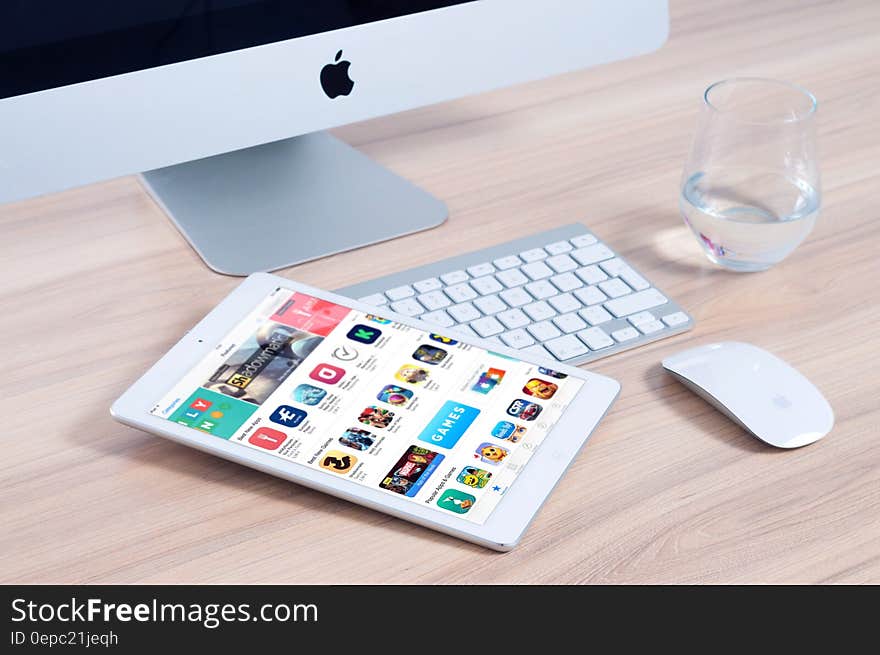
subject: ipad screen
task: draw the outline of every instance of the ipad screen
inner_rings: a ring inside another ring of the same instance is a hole
[[[478,523],[483,523],[585,382],[450,338],[279,287],[271,293],[151,409],[151,413],[202,432],[337,476]]]

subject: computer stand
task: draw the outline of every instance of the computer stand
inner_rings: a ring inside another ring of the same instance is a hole
[[[258,271],[270,271],[433,227],[443,222],[448,214],[445,204],[327,133],[318,132],[142,173],[142,182],[207,265],[216,272],[231,275],[246,275]]]

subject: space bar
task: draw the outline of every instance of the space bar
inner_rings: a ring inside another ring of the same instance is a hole
[[[655,289],[651,288],[646,290],[617,298],[604,303],[605,308],[612,313],[615,317],[619,318],[655,307],[667,303],[668,299]]]

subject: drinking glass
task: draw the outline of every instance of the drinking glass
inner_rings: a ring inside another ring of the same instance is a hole
[[[707,88],[691,151],[683,172],[679,205],[684,219],[711,261],[733,271],[748,272],[766,270],[789,255],[813,229],[820,209],[820,178],[815,141],[816,98],[809,91],[790,83],[762,78],[736,78],[717,82]]]

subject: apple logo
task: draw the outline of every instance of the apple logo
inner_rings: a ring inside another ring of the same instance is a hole
[[[339,96],[348,96],[351,92],[355,83],[349,76],[349,69],[351,62],[346,60],[340,61],[343,51],[339,50],[334,58],[335,63],[325,65],[321,71],[320,76],[320,81],[323,91],[331,100]]]

